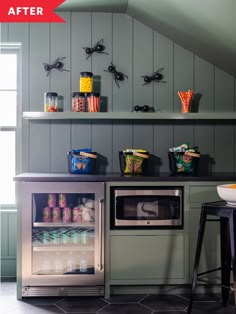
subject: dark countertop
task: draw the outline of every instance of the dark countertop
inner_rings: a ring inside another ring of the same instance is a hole
[[[236,182],[236,175],[233,173],[218,173],[200,176],[182,175],[170,175],[170,173],[162,173],[157,176],[131,175],[121,175],[120,173],[116,173],[80,175],[75,174],[63,173],[23,173],[15,176],[14,179],[16,181],[45,182],[53,182],[57,181],[64,182],[109,182],[113,181],[130,182],[152,182],[162,182],[193,181],[197,182],[204,181],[232,181]]]

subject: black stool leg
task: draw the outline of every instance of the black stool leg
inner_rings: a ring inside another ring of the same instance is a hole
[[[221,238],[220,236],[221,246],[221,275],[222,293],[222,297],[223,305],[226,306],[228,302],[230,287],[230,282],[231,262],[231,251],[230,247],[229,226],[229,219],[227,218],[221,217],[220,220],[220,230]]]
[[[192,284],[191,291],[190,300],[188,310],[188,312],[186,313],[190,314],[192,310],[192,306],[193,298],[197,282],[198,273],[200,257],[201,256],[201,252],[203,241],[204,234],[205,230],[206,220],[207,215],[205,210],[204,207],[202,207],[200,220],[198,234],[196,249],[196,251],[194,265],[192,280]]]
[[[232,264],[233,276],[233,286],[234,292],[235,306],[236,304],[236,212],[234,211],[231,218],[229,220],[230,241],[231,251]]]

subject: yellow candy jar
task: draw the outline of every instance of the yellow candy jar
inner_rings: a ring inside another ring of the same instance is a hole
[[[87,93],[91,93],[93,90],[93,73],[91,72],[80,72],[80,92]]]

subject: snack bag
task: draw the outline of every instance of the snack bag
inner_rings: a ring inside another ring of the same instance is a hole
[[[97,157],[97,153],[91,151],[91,148],[84,148],[86,149],[81,149],[73,150],[67,153],[68,157],[69,165],[69,171],[74,174],[89,174],[93,172],[94,164],[94,163]]]

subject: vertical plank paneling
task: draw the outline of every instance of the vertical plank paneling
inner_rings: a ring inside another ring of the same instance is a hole
[[[94,54],[92,58],[92,73],[100,78],[100,92],[102,97],[105,96],[107,97],[107,110],[112,112],[112,81],[111,74],[104,71],[109,65],[112,60],[112,14],[108,13],[92,13],[92,42],[93,44],[102,38],[104,39],[104,44],[109,55],[103,54]],[[98,170],[100,173],[105,171],[110,172],[112,171],[112,158],[113,154],[112,149],[112,121],[101,121],[97,122],[93,121],[92,124],[92,146],[93,150],[97,151],[101,158],[98,159]]]
[[[71,15],[71,83],[72,91],[79,91],[80,73],[86,71],[91,71],[91,57],[87,59],[87,56],[83,47],[91,47],[91,13],[72,12]],[[76,149],[88,147],[91,147],[92,138],[91,137],[92,128],[91,127],[91,121],[81,121],[71,120],[71,149]],[[83,29],[83,31],[79,30]]]
[[[232,76],[217,68],[215,68],[215,111],[222,112],[229,112],[234,111],[234,79]]]
[[[195,57],[195,63],[194,67],[195,71],[194,70],[195,77],[194,90],[195,94],[199,94],[199,96],[201,96],[199,101],[198,112],[209,112],[214,111],[214,69],[213,65],[200,58],[196,56]]]
[[[174,111],[179,112],[181,112],[181,103],[177,93],[179,92],[177,91],[186,91],[190,89],[193,89],[193,66],[194,68],[193,59],[193,55],[192,53],[176,44],[174,46]]]
[[[19,42],[22,44],[21,51],[22,49],[21,58],[21,78],[20,76],[21,84],[21,100],[20,107],[18,111],[17,123],[20,130],[18,128],[18,132],[21,132],[21,146],[20,150],[22,154],[21,159],[21,165],[17,165],[17,170],[22,172],[29,171],[29,125],[28,121],[21,119],[21,111],[30,111],[29,96],[29,24],[25,23],[9,23],[9,42]]]
[[[191,146],[193,146],[194,141],[193,126],[192,122],[190,119],[189,121],[185,120],[183,121],[175,121],[174,124],[174,146],[178,146],[184,143],[186,143],[190,145]]]
[[[80,121],[74,120],[76,121],[72,121],[71,138],[71,149],[91,148],[92,144],[92,138],[91,131],[92,133],[91,125],[91,121]]]
[[[153,83],[148,84],[143,86],[144,83],[143,78],[140,77],[143,75],[152,75],[153,71],[153,29],[150,28],[134,19],[133,22],[133,105],[144,105],[153,106]]]
[[[8,229],[9,247],[9,256],[12,257],[16,257],[16,253],[17,235],[17,213],[15,212],[10,213],[9,211],[8,216]]]
[[[129,77],[123,81],[119,83],[120,89],[113,85],[113,111],[132,111],[133,106],[132,103],[132,83],[133,79],[132,74],[133,74],[132,61],[133,52],[132,47],[132,18],[124,14],[113,14],[113,61],[115,65],[119,65],[120,71]],[[113,124],[113,140],[112,138],[113,146],[113,172],[120,172],[119,159],[119,151],[132,146],[132,124],[130,123],[114,121]]]
[[[90,56],[87,60],[87,56],[83,47],[91,47],[92,43],[91,42],[91,13],[72,12],[71,15],[71,74],[71,91],[79,91],[80,83],[80,72],[91,71],[91,62],[92,58]]]
[[[154,72],[162,68],[164,69],[160,72],[163,76],[163,83],[159,82],[154,82],[154,107],[156,111],[173,112],[173,58],[174,60],[173,51],[173,42],[167,38],[156,32],[154,32]]]
[[[200,151],[201,155],[201,157],[199,161],[199,175],[206,175],[210,173],[212,173],[214,166],[214,162],[215,162],[213,157],[214,155],[214,123],[209,121],[207,122],[195,121],[194,132],[194,140],[193,145],[198,147]]]
[[[235,143],[234,132],[235,134],[234,128],[235,128],[233,123],[233,125],[228,122],[227,124],[220,124],[220,122],[218,122],[215,126],[215,162],[214,171],[217,172],[234,172],[235,170]]]
[[[173,112],[173,70],[174,66],[173,62],[174,58],[174,46],[173,42],[159,33],[154,32],[154,71],[163,68],[163,70],[159,73],[163,74],[163,80],[166,83],[160,83],[154,82],[154,107],[156,111],[167,112]],[[174,139],[173,138],[173,122],[154,121],[154,156],[155,166],[154,173],[164,172],[168,172],[169,170],[168,149],[173,146]]]
[[[113,14],[113,61],[115,65],[119,66],[119,70],[123,73],[129,77],[122,82],[119,82],[120,88],[113,85],[113,111],[132,111],[132,56],[132,18],[124,14]]]
[[[163,121],[155,121],[154,124],[154,156],[156,157],[155,170],[156,173],[161,171],[162,172],[168,172],[169,170],[168,149],[174,145],[173,124],[173,122],[167,122],[167,123]]]
[[[116,88],[113,84],[112,77],[111,73],[104,72],[104,70],[108,68],[112,59],[112,13],[92,13],[92,46],[101,39],[103,38],[104,42],[105,50],[110,55],[95,53],[92,56],[92,71],[95,77],[96,81],[95,88],[96,88],[95,92],[100,92],[100,95],[105,99],[102,105],[102,111],[112,111],[112,88]],[[120,66],[118,63],[117,65],[118,69]]]
[[[97,161],[97,169],[98,173],[112,172],[112,153],[113,155],[112,148],[112,122],[110,121],[101,121],[103,120],[99,121],[93,122],[92,127],[92,145],[93,151],[95,151],[98,153],[99,157]]]
[[[44,69],[42,63],[46,63],[50,62],[49,44],[50,38],[50,24],[37,24],[32,23],[30,26],[30,32],[29,36],[30,44],[29,60],[30,68],[29,93],[29,102],[31,111],[43,111],[44,93],[50,90],[50,76],[47,77]],[[34,172],[50,172],[50,125],[47,121],[37,122],[39,121],[30,122],[29,145],[30,149],[29,150],[30,157],[29,164],[29,171]]]
[[[50,156],[50,172],[67,172],[68,169],[66,152],[70,150],[70,136],[71,138],[70,129],[70,121],[65,121],[61,122],[55,121],[51,121],[51,143],[50,147],[51,151]],[[67,57],[62,61],[64,64],[64,68],[70,70],[71,70],[70,63],[70,49],[71,45],[70,38],[70,12],[64,12],[59,15],[68,22],[64,23],[52,24],[51,29],[51,36],[50,46],[51,56],[51,60],[55,60],[59,57]],[[61,72],[54,69],[51,74],[51,90],[57,92],[59,96],[63,98],[63,111],[70,111],[71,107],[71,95],[70,91],[71,87],[70,82],[70,72],[66,71]],[[60,41],[62,37],[64,40]]]
[[[9,38],[9,24],[7,23],[0,23],[0,41],[3,42],[7,42]]]
[[[9,245],[8,228],[8,213],[4,212],[1,212],[0,215],[0,219],[1,231],[0,229],[1,235],[0,237],[1,241],[1,247],[0,245],[1,253],[1,257],[7,257],[9,254]]]
[[[119,151],[121,151],[127,148],[131,148],[132,146],[132,125],[130,125],[130,122],[118,121],[114,121],[113,124],[113,131],[112,136],[113,136],[112,140],[113,146],[113,167],[112,171],[114,172],[118,172],[120,171],[119,158]]]

